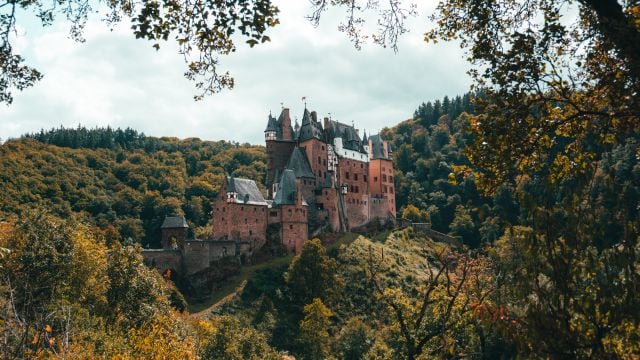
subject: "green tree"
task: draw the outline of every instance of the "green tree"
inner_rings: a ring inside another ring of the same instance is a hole
[[[314,239],[305,242],[302,249],[301,254],[297,256],[293,259],[285,276],[287,287],[292,299],[293,305],[301,308],[305,305],[310,303],[316,298],[327,304],[332,304],[336,299],[339,294],[342,287],[342,281],[337,274],[337,265],[335,260],[330,258],[326,255],[326,251],[319,239]]]
[[[339,332],[335,345],[335,352],[341,359],[348,360],[356,360],[363,359],[373,344],[375,338],[373,332],[370,327],[366,325],[363,321],[356,317],[351,317],[346,323]]]
[[[477,238],[475,226],[473,220],[466,207],[462,205],[456,206],[455,215],[453,220],[450,225],[450,234],[452,235],[461,237],[464,243],[472,246],[476,246],[479,242]]]
[[[312,302],[304,306],[304,317],[300,324],[300,339],[304,347],[304,358],[316,360],[325,359],[328,353],[330,336],[328,330],[331,323],[330,319],[333,314],[330,309],[325,306],[321,299],[315,298]]]
[[[200,355],[206,359],[220,359],[239,360],[250,359],[254,360],[261,359],[274,360],[283,358],[277,352],[268,345],[266,336],[252,328],[248,327],[242,327],[239,321],[233,317],[225,316],[212,318],[211,328],[207,331],[202,350]]]

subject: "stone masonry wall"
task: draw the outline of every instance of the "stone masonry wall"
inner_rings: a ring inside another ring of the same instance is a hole
[[[347,185],[347,192],[344,196],[345,206],[345,214],[348,220],[348,227],[351,228],[365,224],[369,221],[368,210],[368,200],[369,196],[368,179],[369,172],[368,163],[344,158],[340,158],[339,163],[338,182],[341,189],[343,185]]]
[[[161,273],[168,269],[172,269],[178,272],[183,272],[182,263],[182,255],[180,250],[160,249],[143,249],[142,253],[145,264],[152,266],[158,269]]]
[[[303,243],[308,239],[307,208],[301,205],[281,205],[280,210],[282,227],[281,228],[282,233],[281,237],[283,245],[288,252],[299,254],[301,251]]]

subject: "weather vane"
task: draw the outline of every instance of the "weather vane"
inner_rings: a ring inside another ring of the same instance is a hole
[[[307,107],[306,96],[304,96],[303,95],[302,100],[304,104],[305,110]]]
[[[282,109],[284,109],[284,104],[282,101],[280,104]]]

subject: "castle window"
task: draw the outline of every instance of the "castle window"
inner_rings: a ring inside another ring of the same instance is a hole
[[[255,219],[255,223],[257,224],[258,223],[258,219]]]
[[[385,174],[383,174],[382,177],[382,181],[385,182],[387,181],[387,178]]]
[[[246,218],[244,220],[246,225],[248,223],[248,219]]]
[[[393,194],[394,190],[393,192],[393,187],[389,187],[389,192]]]
[[[293,228],[293,225],[289,225],[289,227],[292,231]]]
[[[389,181],[392,182],[393,182],[393,176],[390,175],[389,177]]]
[[[363,168],[363,164],[361,164],[361,168]]]
[[[321,158],[322,157],[318,156],[318,164],[321,164]]]
[[[363,175],[363,181],[366,182],[367,182],[367,175]]]
[[[359,191],[359,187],[358,186],[354,187],[356,188],[355,192],[358,193]]]
[[[225,212],[226,210],[225,206],[224,208],[223,206],[222,211]]]
[[[244,211],[244,207],[241,207],[241,211]]]
[[[254,212],[258,211],[257,210],[257,208],[254,208]]]
[[[323,160],[323,165],[327,166],[325,165],[327,165],[326,160]]]
[[[347,172],[346,171],[345,176],[348,181],[350,179],[349,174],[349,172]]]
[[[354,180],[356,180],[357,182],[358,178],[358,174],[354,174]]]
[[[252,230],[249,230],[249,235],[253,235]]]
[[[377,182],[378,180],[378,178],[376,177],[374,177],[374,182]]]
[[[324,146],[320,147],[323,149],[321,150],[325,150]]]
[[[288,209],[288,212],[291,216],[292,213],[292,209]]]
[[[386,193],[387,193],[387,186],[383,186],[383,192]]]
[[[225,220],[223,216],[222,219],[223,223]]]
[[[271,217],[276,217],[277,215],[277,211],[271,211],[270,214]]]

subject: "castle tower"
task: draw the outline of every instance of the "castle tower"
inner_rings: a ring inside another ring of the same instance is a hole
[[[267,172],[265,182],[268,192],[268,198],[273,198],[273,184],[277,178],[275,173],[281,173],[284,169],[291,153],[296,144],[296,142],[293,136],[294,132],[291,123],[289,109],[283,108],[277,120],[269,114],[267,126],[264,132],[267,157]]]
[[[273,202],[273,207],[279,208],[281,231],[280,237],[283,245],[288,251],[298,254],[300,253],[304,242],[308,237],[308,205],[302,195],[302,189],[299,178],[297,180],[293,170],[287,169],[283,172],[279,187]]]
[[[167,216],[164,220],[161,226],[161,240],[163,249],[181,249],[184,247],[184,243],[187,237],[188,228],[189,228],[184,216],[179,216],[171,217]]]
[[[324,132],[322,126],[317,119],[317,115],[316,111],[310,112],[305,108],[302,120],[302,124],[298,133],[298,146],[304,150],[314,175],[315,175],[317,184],[324,182],[328,167],[327,160],[327,147],[324,138]]]
[[[369,191],[372,198],[382,199],[386,202],[389,213],[395,218],[396,210],[395,197],[394,174],[393,162],[391,157],[392,153],[387,141],[382,140],[381,135],[373,135],[368,138],[369,144],[369,155],[370,159],[369,170]]]

